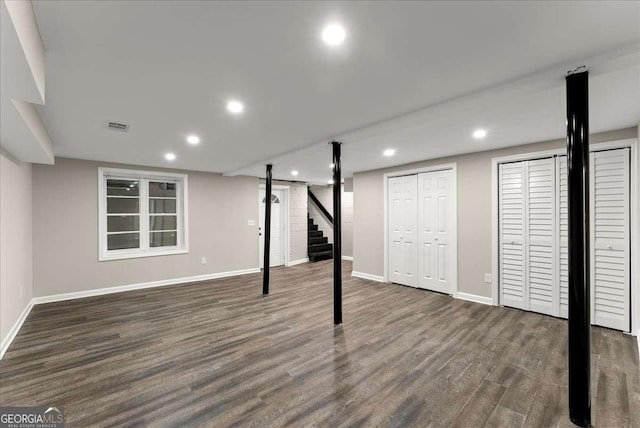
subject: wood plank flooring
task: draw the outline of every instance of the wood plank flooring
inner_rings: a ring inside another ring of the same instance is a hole
[[[0,364],[0,404],[4,406],[63,405],[69,427],[110,426],[351,426],[570,427],[567,408],[566,321],[517,310],[471,303],[435,293],[389,284],[381,284],[350,277],[351,262],[344,262],[344,326],[336,328],[332,325],[332,261],[272,270],[272,295],[261,296],[261,276],[257,274],[188,285],[163,287],[36,306]],[[593,423],[599,427],[640,427],[640,372],[635,338],[610,330],[593,327]]]

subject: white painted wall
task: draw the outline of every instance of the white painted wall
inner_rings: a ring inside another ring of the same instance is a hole
[[[0,153],[0,336],[3,343],[32,298],[32,164],[18,162],[9,155],[4,153]]]

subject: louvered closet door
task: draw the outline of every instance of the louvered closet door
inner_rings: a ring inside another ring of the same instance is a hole
[[[556,158],[557,169],[558,201],[557,205],[559,213],[558,225],[559,231],[559,260],[558,272],[559,280],[559,296],[560,316],[564,318],[568,318],[568,193],[567,160],[566,156],[560,156]]]
[[[499,237],[500,263],[499,273],[500,277],[500,304],[521,309],[527,309],[528,296],[526,294],[526,277],[525,264],[526,258],[524,242],[525,234],[526,203],[525,192],[526,188],[525,181],[525,162],[499,164],[499,217],[500,233]]]
[[[528,310],[549,315],[558,315],[558,292],[556,277],[556,226],[555,201],[556,197],[555,182],[555,162],[553,158],[528,161],[526,167],[527,185],[526,194],[527,198],[526,223],[526,251],[527,255],[526,274],[528,289]]]
[[[590,175],[591,247],[592,323],[599,325],[625,331],[630,330],[630,153],[629,148],[590,153]]]

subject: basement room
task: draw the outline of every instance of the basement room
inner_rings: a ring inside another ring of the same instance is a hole
[[[640,1],[356,1],[0,0],[0,427],[427,427],[640,428]]]

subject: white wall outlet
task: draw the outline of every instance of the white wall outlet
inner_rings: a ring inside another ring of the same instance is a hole
[[[206,257],[202,257],[201,260],[201,264],[204,265],[208,262],[207,261]]]
[[[255,220],[248,220],[248,226],[255,226]]]
[[[490,273],[485,273],[484,278],[485,283],[492,283],[492,274]]]

